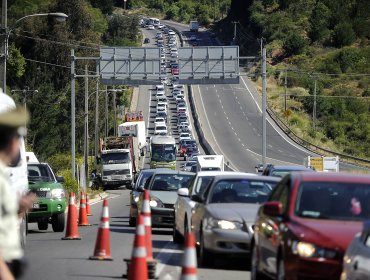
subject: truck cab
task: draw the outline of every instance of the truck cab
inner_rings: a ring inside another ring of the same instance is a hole
[[[111,149],[109,150],[103,150],[101,153],[101,158],[102,176],[103,186],[104,190],[110,187],[119,187],[123,185],[131,186],[133,178],[133,172],[132,163],[131,159],[132,157],[130,149]]]

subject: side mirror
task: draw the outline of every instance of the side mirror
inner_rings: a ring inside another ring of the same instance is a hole
[[[136,189],[136,191],[140,192],[144,192],[144,187],[142,186],[138,186]]]
[[[64,183],[64,177],[62,176],[56,176],[56,178],[57,182],[62,183]]]
[[[178,193],[179,196],[187,197],[189,196],[189,192],[188,188],[180,188],[177,193]]]
[[[203,203],[205,199],[204,198],[204,197],[198,194],[193,195],[191,196],[191,200],[195,201],[196,202]]]
[[[269,201],[271,202],[267,202],[262,206],[263,208],[263,212],[265,215],[272,216],[279,216],[283,214],[283,207],[281,202],[275,201]]]

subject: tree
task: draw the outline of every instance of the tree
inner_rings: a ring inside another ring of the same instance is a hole
[[[103,14],[112,14],[114,5],[114,0],[90,0],[91,3],[93,7],[98,8],[102,11]]]
[[[307,45],[307,41],[304,37],[300,35],[295,32],[294,32],[289,35],[288,36],[285,41],[283,46],[287,55],[294,55],[301,54],[304,50]]]
[[[356,37],[356,35],[352,27],[352,24],[347,22],[343,22],[345,23],[340,23],[338,24],[334,27],[333,36],[334,45],[337,47],[341,47],[350,45],[351,44],[355,41]]]
[[[329,18],[330,20],[331,13],[330,9],[322,2],[318,1],[313,11],[310,21],[310,30],[309,35],[312,41],[317,41],[322,42],[328,39],[330,32],[328,28]]]

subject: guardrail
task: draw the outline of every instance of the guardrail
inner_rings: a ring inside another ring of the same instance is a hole
[[[349,155],[337,152],[317,146],[317,145],[313,144],[297,135],[275,112],[271,108],[267,108],[268,113],[271,118],[280,129],[285,132],[286,135],[293,141],[299,145],[304,147],[310,151],[322,155],[334,155],[340,157],[340,161],[352,164],[356,164],[363,167],[370,167],[365,164],[370,164],[370,160],[365,159],[356,157]]]

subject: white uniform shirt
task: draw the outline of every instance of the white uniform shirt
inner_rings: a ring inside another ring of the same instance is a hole
[[[1,161],[0,164],[0,254],[6,262],[11,262],[12,260],[19,259],[23,257],[23,251],[21,247],[20,240],[19,222],[18,215],[18,206],[17,199],[14,193],[11,188],[8,171],[5,166]]]

